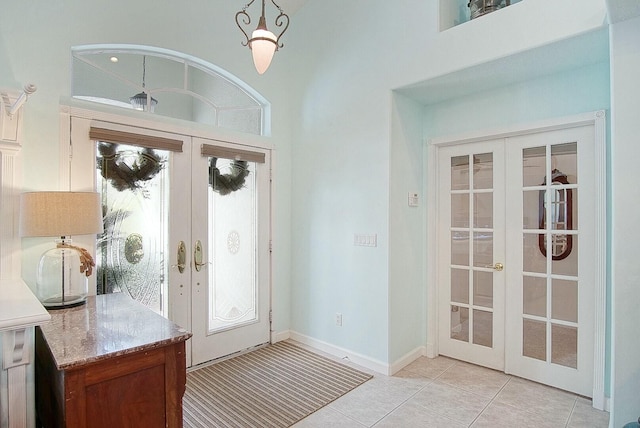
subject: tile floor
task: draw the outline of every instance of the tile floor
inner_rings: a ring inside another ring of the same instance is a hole
[[[609,413],[592,409],[590,400],[579,396],[495,371],[444,357],[432,359],[421,357],[392,377],[375,374],[372,379],[296,424],[295,428],[332,427],[340,428],[383,427],[450,427],[454,428],[471,427],[534,427],[538,428],[555,427],[608,427]],[[346,363],[363,371],[369,371],[350,363]]]

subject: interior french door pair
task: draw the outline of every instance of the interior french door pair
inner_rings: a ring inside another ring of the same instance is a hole
[[[187,344],[187,365],[195,365],[268,342],[270,338],[269,312],[270,308],[270,150],[217,140],[194,137],[72,117],[72,183],[78,183],[81,176],[95,183],[95,189],[102,194],[105,233],[96,242],[97,293],[123,292],[192,332],[193,336]]]
[[[582,126],[572,128],[443,147],[438,150],[438,201],[439,353],[588,396],[592,396],[594,325],[594,186],[594,126]]]

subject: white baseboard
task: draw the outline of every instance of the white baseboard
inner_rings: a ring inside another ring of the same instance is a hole
[[[318,340],[302,334],[292,331],[288,338],[309,346],[318,350],[342,359],[344,358],[356,364],[379,373],[390,376],[396,373],[409,364],[421,356],[426,355],[426,349],[423,345],[411,351],[390,365],[344,348],[338,347],[323,341]]]
[[[291,334],[289,330],[285,330],[287,331],[279,332],[271,332],[271,342],[272,344],[289,339]]]
[[[342,359],[347,359],[354,363],[370,370],[386,375],[390,375],[390,366],[383,362],[331,344],[310,337],[291,330],[289,338],[296,341],[309,346],[318,350]]]
[[[426,346],[421,346],[409,352],[402,357],[391,364],[390,371],[390,376],[396,373],[420,357],[426,355]]]

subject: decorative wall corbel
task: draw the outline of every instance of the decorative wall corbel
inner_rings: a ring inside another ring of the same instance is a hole
[[[21,123],[21,108],[27,100],[29,96],[37,90],[36,86],[32,84],[27,84],[21,93],[19,90],[12,89],[0,88],[0,147],[10,148],[19,144]]]
[[[6,113],[9,117],[13,117],[17,112],[24,104],[28,99],[28,97],[36,91],[37,87],[33,84],[28,84],[24,86],[23,90],[16,99],[12,101],[10,95],[7,91],[0,91],[0,95],[2,98],[2,102],[4,105],[4,109]]]

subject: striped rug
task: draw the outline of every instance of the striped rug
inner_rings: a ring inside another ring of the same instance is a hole
[[[186,391],[183,400],[183,419],[185,428],[245,427],[288,427],[336,399],[371,378],[372,376],[313,353],[287,342],[279,342],[273,345],[187,373]]]

